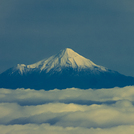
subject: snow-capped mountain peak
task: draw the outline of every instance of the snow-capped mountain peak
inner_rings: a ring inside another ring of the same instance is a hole
[[[71,49],[69,48],[65,48],[67,49],[62,50],[57,54],[47,59],[44,59],[36,63],[29,65],[22,64],[18,64],[14,69],[15,71],[15,69],[19,70],[19,71],[22,75],[24,72],[33,71],[37,70],[41,72],[42,71],[50,72],[48,71],[52,70],[56,71],[60,71],[64,68],[67,67],[80,70],[81,69],[88,69],[93,70],[97,68],[98,69],[101,71],[106,71],[107,69],[105,67],[99,66],[94,63],[90,60],[80,55]]]
[[[132,77],[125,76],[117,72],[98,65],[97,65],[90,60],[80,55],[69,48],[67,48],[54,55],[47,59],[44,59],[36,63],[30,65],[20,64],[14,67],[7,70],[1,74],[0,75],[0,87],[3,88],[14,88],[12,89],[21,88],[27,88],[38,89],[36,90],[42,89],[49,90],[57,88],[60,89],[71,88],[73,87],[85,89],[92,88],[98,89],[99,88],[111,88],[117,86],[121,87],[123,86],[134,85],[134,78]]]
[[[102,66],[99,66],[94,63],[90,60],[80,55],[71,49],[70,48],[66,48],[66,49],[59,51],[61,52],[57,54],[54,58],[52,62],[53,63],[55,63],[53,67],[52,65],[51,68],[56,67],[69,67],[81,69],[89,68],[92,69],[95,67],[93,66],[100,67]]]

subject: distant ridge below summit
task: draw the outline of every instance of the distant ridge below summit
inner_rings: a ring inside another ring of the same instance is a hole
[[[132,77],[123,75],[115,71],[113,71],[102,66],[97,65],[90,60],[80,55],[69,48],[60,51],[58,54],[54,55],[47,59],[44,59],[36,63],[30,65],[20,64],[7,70],[1,74],[0,75],[0,87],[3,88],[9,88],[13,89],[20,88],[30,88],[40,90],[38,89],[43,89],[48,90],[56,88],[61,89],[69,88],[73,87],[85,89],[90,88],[98,89],[99,88],[111,88],[116,86],[121,87],[127,86],[130,85],[134,85],[134,78]]]

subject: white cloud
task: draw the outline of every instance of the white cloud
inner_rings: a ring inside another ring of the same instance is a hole
[[[68,104],[60,103],[52,103],[40,105],[30,106],[21,106],[15,103],[1,103],[0,106],[0,124],[12,124],[10,125],[17,124],[25,124],[32,123],[37,124],[48,123],[52,125],[60,126],[65,127],[79,127],[92,128],[90,127],[99,128],[106,128],[123,125],[134,125],[134,108],[130,101],[120,101],[115,104],[111,105],[103,105],[105,104],[99,105],[95,104],[87,106],[87,105]]]
[[[134,108],[133,104],[134,98],[134,87],[132,86],[122,88],[104,89],[93,90],[91,89],[85,90],[73,88],[69,89],[59,90],[57,89],[48,91],[42,90],[20,89],[15,90],[5,89],[0,89],[0,132],[7,133],[13,133],[13,134],[17,133],[21,134],[22,133],[33,133],[43,132],[56,134],[72,133],[70,134],[76,133],[80,133],[84,132],[84,134],[88,133],[97,134],[117,134],[115,133],[121,134],[126,133],[126,130],[131,134],[134,127]],[[113,103],[108,103],[108,101],[116,101]],[[90,105],[84,105],[88,103]],[[31,129],[34,128],[34,130]]]
[[[103,89],[95,90],[91,89],[85,90],[74,88],[66,89],[62,90],[58,90],[58,89],[48,91],[42,90],[36,91],[38,90],[30,89],[19,89],[13,90],[0,88],[0,102],[10,102],[8,103],[14,102],[23,105],[34,105],[47,103],[54,102],[73,103],[84,104],[91,104],[96,102],[93,101],[99,102],[97,103],[111,101],[125,100],[134,101],[134,86],[126,86],[128,87],[120,88],[116,87],[111,89]]]
[[[90,128],[74,127],[76,128],[72,127],[68,127],[64,128],[59,126],[51,126],[48,124],[43,124],[39,125],[33,124],[28,124],[24,125],[7,125],[9,126],[0,125],[0,132],[3,134],[9,134],[7,133],[14,134],[30,134],[28,133],[36,134],[66,134],[90,134],[88,133],[95,134],[127,134],[125,133],[133,134],[134,132],[134,127],[133,125],[123,126],[119,126],[107,129],[97,128]]]

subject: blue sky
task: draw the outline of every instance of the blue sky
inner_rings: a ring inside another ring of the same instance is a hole
[[[57,53],[62,49],[67,47],[71,48],[75,51],[87,58],[88,58],[97,64],[101,65],[120,72],[121,73],[127,75],[134,76],[134,64],[133,60],[134,54],[134,8],[134,0],[100,0],[37,0],[9,0],[0,0],[0,73],[13,66],[19,63],[30,64],[38,61]]]

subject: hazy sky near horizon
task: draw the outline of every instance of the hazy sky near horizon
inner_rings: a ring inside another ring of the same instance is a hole
[[[87,58],[91,60],[95,63],[109,68],[117,71],[123,74],[127,75],[134,76],[134,21],[134,1],[132,0],[93,0],[31,0],[0,0],[0,73],[13,66],[19,63],[29,64],[34,63],[45,58],[57,53],[62,49],[69,47],[70,48]]]

